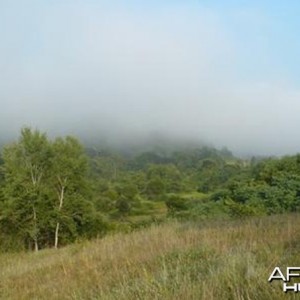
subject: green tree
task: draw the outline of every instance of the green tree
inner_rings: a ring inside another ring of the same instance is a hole
[[[25,128],[21,130],[21,135],[18,141],[4,148],[3,155],[3,159],[4,163],[3,168],[5,180],[4,194],[8,200],[6,204],[6,216],[14,215],[15,225],[28,237],[33,241],[35,250],[39,251],[39,236],[43,211],[43,200],[45,200],[45,187],[44,182],[47,174],[51,156],[51,149],[46,134],[42,134],[37,130],[34,131],[29,128]]]
[[[163,181],[158,177],[154,177],[153,179],[149,180],[149,181],[146,188],[146,192],[149,197],[153,199],[154,198],[158,196],[163,195],[165,191],[165,185]]]
[[[85,184],[85,178],[87,170],[87,160],[83,148],[78,141],[78,140],[72,137],[63,138],[58,138],[53,142],[52,147],[53,156],[51,162],[51,181],[54,188],[57,199],[55,207],[57,214],[57,219],[55,228],[54,247],[57,248],[59,240],[59,233],[62,217],[61,213],[66,199],[76,196],[76,194],[80,195],[80,191]]]

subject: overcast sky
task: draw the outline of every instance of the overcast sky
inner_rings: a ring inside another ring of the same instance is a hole
[[[57,134],[90,132],[93,136],[105,132],[122,139],[128,134],[134,136],[146,135],[150,132],[161,132],[209,141],[219,147],[225,146],[239,153],[280,154],[300,152],[300,20],[300,2],[296,1],[226,1],[220,0],[200,1],[171,1],[145,0],[141,1],[67,0],[0,0],[0,135],[5,136],[18,133],[21,126],[28,125]]]

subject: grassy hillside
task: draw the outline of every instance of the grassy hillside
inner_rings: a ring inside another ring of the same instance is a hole
[[[38,253],[2,254],[0,258],[0,294],[2,299],[146,299],[284,299],[295,296],[283,294],[279,282],[268,283],[268,278],[274,267],[300,266],[300,215],[292,214],[237,221],[203,224],[187,224],[173,223],[155,226],[128,234],[118,234],[98,240],[76,244],[57,250],[43,250]]]

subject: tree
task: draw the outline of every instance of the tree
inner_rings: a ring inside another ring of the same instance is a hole
[[[73,195],[80,194],[80,190],[83,186],[85,181],[85,177],[87,170],[87,159],[84,153],[83,148],[75,138],[71,137],[66,137],[65,139],[57,138],[52,145],[52,150],[53,154],[51,164],[51,181],[57,197],[57,204],[55,205],[57,213],[57,219],[55,229],[54,247],[57,248],[59,240],[59,231],[61,223],[61,214],[65,201],[68,196]]]
[[[153,164],[148,166],[147,171],[147,176],[149,180],[158,178],[164,183],[166,192],[178,192],[182,189],[181,185],[181,181],[182,177],[180,172],[175,165],[171,164],[159,165],[153,165]]]
[[[163,181],[158,177],[156,177],[150,180],[149,181],[146,188],[146,192],[149,197],[153,199],[158,196],[163,195],[165,191],[165,185]]]
[[[44,197],[44,179],[46,178],[51,156],[51,149],[46,135],[41,133],[37,130],[34,131],[29,128],[25,128],[21,130],[21,135],[18,142],[12,144],[6,147],[3,152],[3,159],[4,163],[3,168],[5,179],[5,185],[4,192],[9,201],[7,213],[9,214],[13,213],[16,221],[15,225],[19,227],[27,235],[33,240],[35,250],[38,251],[39,247],[38,241],[40,229],[40,220],[42,212],[41,208]]]
[[[2,213],[0,219],[0,224],[2,228],[2,237],[12,233],[25,243],[29,243],[30,249],[32,244],[37,252],[39,248],[53,245],[57,248],[62,229],[64,227],[65,236],[69,240],[84,232],[86,226],[93,224],[101,225],[96,218],[98,217],[91,202],[86,200],[83,196],[83,189],[86,193],[85,197],[89,196],[88,189],[84,190],[86,186],[87,160],[83,148],[75,138],[69,137],[56,139],[52,142],[48,140],[46,135],[28,128],[24,128],[18,141],[6,147],[3,152],[3,164],[2,168],[5,180],[0,197]],[[89,209],[81,209],[89,205]]]
[[[188,205],[187,200],[177,195],[170,195],[166,200],[165,202],[168,209],[171,213],[177,211],[186,210],[188,209]]]

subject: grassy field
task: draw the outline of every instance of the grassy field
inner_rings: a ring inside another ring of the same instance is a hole
[[[297,294],[283,294],[281,283],[274,281],[271,285],[267,280],[275,266],[300,266],[300,215],[294,214],[225,222],[193,224],[170,223],[151,227],[128,234],[116,234],[100,240],[76,244],[59,250],[45,250],[35,253],[1,254],[0,259],[0,291],[1,299],[143,299],[248,299],[289,299],[298,298]]]

